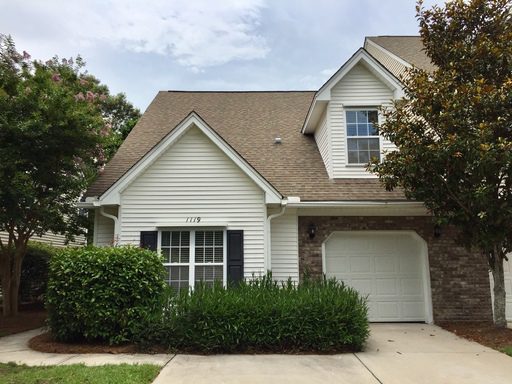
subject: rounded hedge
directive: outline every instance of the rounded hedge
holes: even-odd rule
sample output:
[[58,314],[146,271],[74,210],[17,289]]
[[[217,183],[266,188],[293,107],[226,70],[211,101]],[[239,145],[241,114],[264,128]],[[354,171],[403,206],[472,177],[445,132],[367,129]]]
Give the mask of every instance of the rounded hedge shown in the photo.
[[46,300],[48,311],[48,323],[52,334],[58,341],[103,341],[114,344],[132,340],[140,331],[140,327],[147,318],[154,316],[162,310],[162,298],[166,285],[164,278],[165,271],[160,256],[151,251],[134,247],[125,247],[107,248],[87,247],[85,248],[67,248],[57,253],[50,261],[48,288]]

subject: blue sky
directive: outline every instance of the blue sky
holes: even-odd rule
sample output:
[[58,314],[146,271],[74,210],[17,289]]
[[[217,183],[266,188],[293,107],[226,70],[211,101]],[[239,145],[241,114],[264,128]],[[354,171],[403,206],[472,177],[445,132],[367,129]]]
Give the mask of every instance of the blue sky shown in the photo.
[[[159,90],[289,90],[317,89],[363,44],[365,36],[380,35],[417,35],[418,29],[415,13],[415,2],[411,0],[266,0],[162,0],[154,1],[106,0],[102,1],[56,0],[0,0],[0,33],[13,35],[19,51],[26,50],[35,58],[44,60],[56,54],[66,58],[80,54],[86,60],[88,71],[102,80],[115,93],[124,91],[130,101],[144,110]],[[436,1],[425,1],[427,7]]]

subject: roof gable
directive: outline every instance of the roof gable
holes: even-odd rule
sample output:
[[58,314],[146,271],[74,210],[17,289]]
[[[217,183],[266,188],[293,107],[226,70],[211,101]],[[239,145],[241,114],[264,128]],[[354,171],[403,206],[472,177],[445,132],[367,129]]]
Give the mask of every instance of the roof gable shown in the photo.
[[375,76],[384,84],[394,92],[394,98],[401,98],[403,95],[403,87],[401,82],[390,72],[375,59],[364,49],[360,48],[350,59],[341,66],[338,70],[319,90],[316,95],[309,111],[302,130],[303,133],[310,133],[314,132],[320,118],[324,111],[327,104],[331,99],[331,90],[337,84],[357,65],[361,64]]
[[[132,167],[106,191],[100,196],[99,200],[101,205],[107,205],[120,204],[120,194],[140,175],[157,160],[175,143],[187,132],[193,127],[197,128],[204,134],[232,161],[259,187],[264,191],[266,203],[281,203],[282,195],[241,156],[195,112],[192,112],[182,121],[163,139]],[[89,201],[94,199],[88,198]]]

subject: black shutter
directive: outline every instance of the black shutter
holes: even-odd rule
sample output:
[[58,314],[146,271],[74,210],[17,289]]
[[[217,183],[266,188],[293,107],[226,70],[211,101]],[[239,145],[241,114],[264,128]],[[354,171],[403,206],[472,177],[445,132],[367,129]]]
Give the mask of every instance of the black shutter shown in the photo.
[[157,251],[157,246],[158,232],[156,231],[144,231],[140,232],[140,246],[141,248],[145,248],[153,251]]
[[244,270],[243,266],[244,260],[243,230],[227,230],[227,275],[228,283],[237,283],[243,280]]

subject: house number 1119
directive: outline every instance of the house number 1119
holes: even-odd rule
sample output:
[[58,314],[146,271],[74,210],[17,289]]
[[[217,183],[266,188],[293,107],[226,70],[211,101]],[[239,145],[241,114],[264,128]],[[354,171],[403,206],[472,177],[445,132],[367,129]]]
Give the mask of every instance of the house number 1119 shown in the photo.
[[187,217],[186,220],[187,223],[199,223],[201,221],[201,217]]

